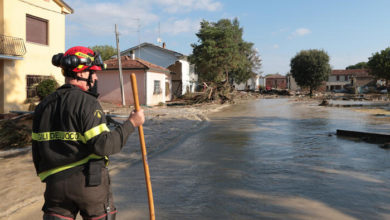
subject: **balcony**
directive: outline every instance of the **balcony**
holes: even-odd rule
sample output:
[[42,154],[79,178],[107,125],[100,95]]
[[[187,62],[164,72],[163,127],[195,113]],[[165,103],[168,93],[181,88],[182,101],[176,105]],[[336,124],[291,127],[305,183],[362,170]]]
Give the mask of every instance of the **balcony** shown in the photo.
[[0,35],[0,58],[11,59],[23,59],[22,56],[25,55],[26,51],[24,40],[21,38],[12,37],[3,35]]

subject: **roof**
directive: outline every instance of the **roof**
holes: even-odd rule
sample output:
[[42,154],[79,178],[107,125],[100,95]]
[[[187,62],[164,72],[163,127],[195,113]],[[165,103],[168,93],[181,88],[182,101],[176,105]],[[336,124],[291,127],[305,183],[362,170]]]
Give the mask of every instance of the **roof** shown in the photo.
[[185,55],[181,53],[171,50],[161,47],[160,46],[145,42],[141,44],[125,50],[121,52],[121,55],[129,52],[133,50],[135,50],[142,47],[151,47],[158,48],[158,49],[168,53],[170,53],[176,56],[177,57],[185,57]]
[[346,70],[332,70],[331,75],[345,75],[362,76],[369,76],[368,70],[366,69],[350,69]]
[[287,77],[279,74],[271,74],[269,75],[268,75],[265,77],[266,79],[271,78],[281,79],[285,79]]
[[[141,69],[146,70],[151,70],[164,73],[170,73],[170,70],[167,69],[163,67],[156,65],[144,60],[137,58],[133,59],[132,60],[130,56],[121,56],[121,61],[122,69],[130,69],[137,70]],[[118,64],[118,60],[117,58],[113,58],[106,61],[103,63],[107,64],[107,68],[105,69],[109,70],[118,69],[119,65]]]
[[73,13],[74,11],[69,5],[62,0],[54,0],[54,2],[55,2],[62,7],[66,8],[70,13]]

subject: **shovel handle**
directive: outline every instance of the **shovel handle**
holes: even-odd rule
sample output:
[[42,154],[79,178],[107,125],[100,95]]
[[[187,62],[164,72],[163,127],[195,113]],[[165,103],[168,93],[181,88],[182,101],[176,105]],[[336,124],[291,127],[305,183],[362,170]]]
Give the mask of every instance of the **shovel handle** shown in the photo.
[[[146,186],[148,195],[149,206],[150,220],[155,220],[154,202],[150,177],[148,162],[147,157],[147,153],[145,143],[144,134],[142,125],[138,127],[140,144],[141,145],[142,157],[144,169]],[[133,73],[132,72],[131,77],[132,88],[134,100],[135,110],[138,111],[140,110],[138,95],[137,83],[135,74]]]

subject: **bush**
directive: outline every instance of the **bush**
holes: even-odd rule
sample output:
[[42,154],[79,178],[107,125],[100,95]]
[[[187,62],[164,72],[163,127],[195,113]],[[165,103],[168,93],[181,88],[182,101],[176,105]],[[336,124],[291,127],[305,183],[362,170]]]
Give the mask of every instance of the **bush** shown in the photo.
[[48,95],[54,92],[59,86],[56,80],[54,79],[45,79],[38,84],[36,88],[37,92],[37,94],[41,100],[47,96]]

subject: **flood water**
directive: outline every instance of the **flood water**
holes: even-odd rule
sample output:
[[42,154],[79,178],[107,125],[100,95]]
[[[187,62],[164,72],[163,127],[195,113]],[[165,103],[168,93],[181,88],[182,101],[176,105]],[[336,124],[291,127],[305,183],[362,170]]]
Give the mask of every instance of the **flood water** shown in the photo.
[[[340,138],[335,135],[336,129],[346,129],[362,131],[389,133],[390,125],[388,120],[342,108],[320,107],[315,104],[296,103],[287,99],[262,99],[249,104],[231,106],[212,116],[209,126],[190,136],[182,139],[181,143],[164,152],[149,158],[149,163],[155,203],[156,219],[338,219],[390,219],[390,150],[385,150],[373,144]],[[138,163],[120,171],[113,179],[115,199],[119,212],[119,219],[149,219],[148,207],[142,163]]]

